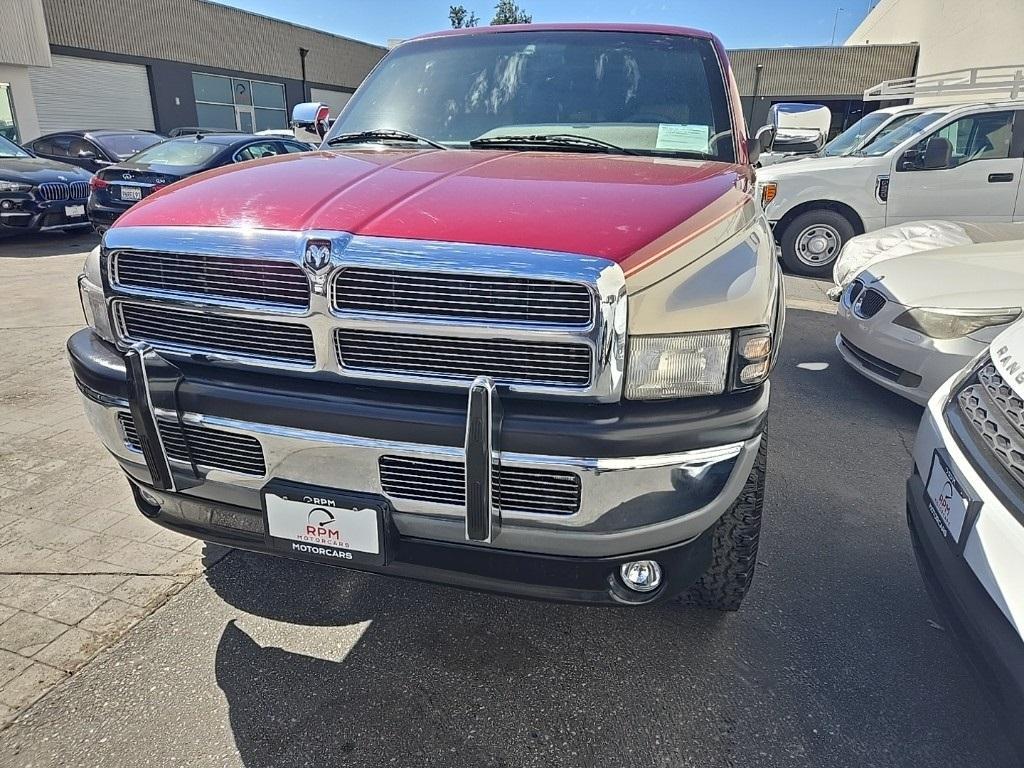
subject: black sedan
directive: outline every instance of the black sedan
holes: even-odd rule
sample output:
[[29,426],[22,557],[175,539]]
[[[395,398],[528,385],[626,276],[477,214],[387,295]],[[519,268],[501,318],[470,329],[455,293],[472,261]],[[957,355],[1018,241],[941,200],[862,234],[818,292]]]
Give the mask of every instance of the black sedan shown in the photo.
[[0,136],[0,235],[26,233],[44,230],[67,230],[90,226],[86,216],[86,201],[89,191],[90,173],[77,167],[35,156],[29,151]]
[[93,172],[127,159],[141,150],[163,141],[165,137],[152,131],[98,130],[76,130],[47,134],[27,143],[26,147],[38,156],[72,164]]
[[128,208],[152,192],[185,177],[207,170],[239,162],[283,154],[309,151],[309,146],[296,140],[247,134],[228,133],[224,134],[200,134],[170,139],[144,150],[127,161],[101,170],[91,180],[91,192],[88,202],[88,215],[97,231],[102,233]]

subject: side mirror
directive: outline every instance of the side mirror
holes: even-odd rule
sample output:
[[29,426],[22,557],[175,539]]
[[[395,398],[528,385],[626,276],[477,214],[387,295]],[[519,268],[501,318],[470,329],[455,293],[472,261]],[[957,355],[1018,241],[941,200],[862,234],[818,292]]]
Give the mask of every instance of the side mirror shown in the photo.
[[314,133],[322,140],[329,128],[330,109],[328,105],[320,102],[299,103],[293,108],[292,117],[292,129]]
[[769,152],[772,148],[775,136],[775,131],[774,127],[770,125],[760,127],[754,137],[748,139],[747,148],[748,160],[752,165],[757,163],[762,153]]
[[822,105],[795,103],[777,103],[770,108],[768,118],[770,127],[775,129],[771,149],[777,152],[802,153],[810,153],[818,151],[824,146],[831,126],[831,111]]
[[923,170],[937,170],[949,168],[952,160],[952,145],[949,140],[938,136],[929,139],[926,145],[920,164]]

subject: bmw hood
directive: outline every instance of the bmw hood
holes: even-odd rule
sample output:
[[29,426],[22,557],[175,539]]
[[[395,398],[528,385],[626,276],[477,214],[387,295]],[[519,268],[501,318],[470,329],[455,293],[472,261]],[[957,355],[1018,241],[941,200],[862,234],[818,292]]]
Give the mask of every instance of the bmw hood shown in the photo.
[[89,172],[79,167],[46,159],[34,157],[24,158],[0,158],[0,180],[28,183],[35,185],[48,182],[61,182],[86,181],[92,176]]
[[876,262],[857,276],[866,284],[875,284],[894,301],[905,306],[953,309],[982,309],[1024,306],[1024,240],[1018,240],[943,248]]

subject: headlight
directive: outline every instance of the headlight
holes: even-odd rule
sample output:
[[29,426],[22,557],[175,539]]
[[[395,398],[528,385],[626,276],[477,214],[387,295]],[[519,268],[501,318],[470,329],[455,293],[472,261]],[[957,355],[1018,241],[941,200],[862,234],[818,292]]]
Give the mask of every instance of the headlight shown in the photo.
[[0,180],[0,193],[7,192],[29,192],[32,188],[32,184],[4,180]]
[[642,336],[630,337],[624,396],[628,399],[639,400],[677,398],[721,394],[728,389],[733,391],[753,388],[767,379],[772,363],[772,335],[766,327],[699,332],[676,335]]
[[80,300],[87,325],[95,330],[100,337],[112,343],[115,341],[115,335],[103,292],[100,259],[100,247],[98,246],[90,252],[85,261],[83,272],[79,277],[79,283]]
[[776,198],[777,192],[777,182],[766,182],[761,185],[761,191],[760,196],[762,208],[766,207]]
[[893,320],[894,324],[913,330],[934,339],[948,339],[959,338],[988,327],[1004,325],[1012,322],[1021,315],[1021,307],[985,310],[950,310],[915,308],[908,309]]

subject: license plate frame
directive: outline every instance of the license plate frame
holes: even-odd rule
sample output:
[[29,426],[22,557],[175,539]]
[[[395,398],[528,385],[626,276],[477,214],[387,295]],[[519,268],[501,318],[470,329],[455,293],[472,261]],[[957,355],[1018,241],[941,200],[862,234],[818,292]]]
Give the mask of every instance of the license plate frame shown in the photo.
[[126,202],[136,202],[141,201],[143,195],[141,187],[121,185],[119,188],[119,200]]
[[64,208],[64,214],[66,218],[72,219],[85,217],[86,213],[85,205],[66,205]]
[[[266,544],[269,549],[290,557],[338,566],[383,565],[387,562],[386,532],[391,512],[390,504],[383,496],[313,485],[275,478],[260,490]],[[376,534],[372,540],[367,537],[371,519]],[[309,525],[319,531],[309,531]],[[339,536],[333,536],[328,532],[337,532]]]
[[980,513],[982,503],[973,492],[951,467],[952,463],[948,455],[940,449],[934,449],[929,471],[924,488],[925,505],[943,537],[956,554],[962,555],[968,538]]

